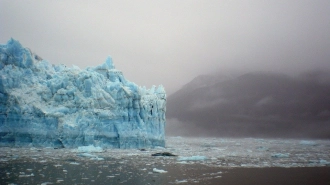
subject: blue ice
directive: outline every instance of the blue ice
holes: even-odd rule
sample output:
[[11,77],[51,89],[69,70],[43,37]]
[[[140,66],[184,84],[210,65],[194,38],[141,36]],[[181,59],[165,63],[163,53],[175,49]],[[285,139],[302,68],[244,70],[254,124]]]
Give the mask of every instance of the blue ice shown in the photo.
[[17,40],[11,39],[5,44],[0,46],[0,146],[28,146],[43,147],[47,146],[71,148],[81,146],[90,146],[106,148],[139,148],[165,146],[164,128],[165,126],[166,94],[163,86],[154,87],[147,89],[125,79],[123,73],[115,68],[111,56],[103,64],[83,70],[75,66],[71,68],[63,65],[53,65],[25,48]]

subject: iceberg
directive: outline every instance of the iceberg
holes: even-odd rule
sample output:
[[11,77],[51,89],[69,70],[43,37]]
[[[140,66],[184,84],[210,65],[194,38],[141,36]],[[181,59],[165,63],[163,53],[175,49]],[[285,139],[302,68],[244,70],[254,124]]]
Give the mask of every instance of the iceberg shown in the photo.
[[163,86],[154,86],[149,90],[125,79],[123,73],[115,68],[111,57],[109,56],[104,63],[95,67],[89,67],[83,70],[75,66],[71,68],[64,65],[53,65],[48,62],[21,45],[17,40],[11,39],[5,44],[0,46],[0,146],[18,147],[23,146],[69,148],[73,148],[81,146],[90,146],[106,148],[128,148],[165,147],[164,129],[166,121],[165,117],[166,105],[166,94]]

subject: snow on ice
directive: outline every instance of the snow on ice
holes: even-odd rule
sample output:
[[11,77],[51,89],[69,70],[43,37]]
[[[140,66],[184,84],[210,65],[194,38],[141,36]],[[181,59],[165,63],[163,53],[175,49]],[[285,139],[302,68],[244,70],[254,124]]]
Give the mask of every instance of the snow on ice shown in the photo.
[[10,39],[6,45],[0,45],[0,146],[18,147],[23,146],[70,148],[81,146],[90,146],[108,148],[145,148],[159,146],[164,148],[165,142],[164,134],[166,102],[166,95],[163,86],[147,89],[125,79],[122,72],[116,69],[110,56],[101,65],[83,70],[75,66],[71,68],[61,65],[52,65],[21,45],[17,40]]

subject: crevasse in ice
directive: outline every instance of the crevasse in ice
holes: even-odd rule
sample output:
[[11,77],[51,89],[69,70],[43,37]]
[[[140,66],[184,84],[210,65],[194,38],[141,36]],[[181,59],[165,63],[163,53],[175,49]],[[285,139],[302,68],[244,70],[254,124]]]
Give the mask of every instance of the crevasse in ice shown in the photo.
[[147,89],[125,79],[121,71],[115,69],[111,57],[107,58],[104,64],[83,70],[75,66],[71,68],[61,65],[52,65],[21,45],[18,41],[11,39],[4,45],[0,45],[0,146],[29,146],[72,147],[93,145],[108,148],[137,148],[161,146],[165,145],[164,131],[166,104],[166,95],[163,86]]

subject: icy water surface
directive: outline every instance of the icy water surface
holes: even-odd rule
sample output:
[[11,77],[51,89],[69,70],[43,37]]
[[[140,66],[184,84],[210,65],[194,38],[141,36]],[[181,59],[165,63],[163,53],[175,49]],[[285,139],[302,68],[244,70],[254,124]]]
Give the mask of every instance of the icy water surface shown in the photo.
[[[243,174],[238,169],[250,169],[247,174],[253,175],[257,169],[268,169],[268,171],[274,171],[283,167],[290,169],[297,174],[301,174],[300,170],[316,172],[314,169],[326,171],[324,175],[329,175],[330,170],[330,140],[293,140],[271,139],[257,139],[249,138],[239,139],[217,138],[193,138],[169,137],[166,144],[167,148],[160,148],[140,150],[136,149],[104,149],[87,150],[69,149],[39,148],[0,148],[0,184],[124,184],[216,184],[224,180],[232,174]],[[168,152],[178,156],[161,156],[155,157],[150,155],[163,152]],[[275,173],[285,173],[281,170]],[[319,167],[317,168],[306,168],[308,167]]]

